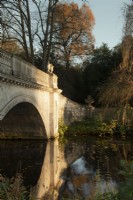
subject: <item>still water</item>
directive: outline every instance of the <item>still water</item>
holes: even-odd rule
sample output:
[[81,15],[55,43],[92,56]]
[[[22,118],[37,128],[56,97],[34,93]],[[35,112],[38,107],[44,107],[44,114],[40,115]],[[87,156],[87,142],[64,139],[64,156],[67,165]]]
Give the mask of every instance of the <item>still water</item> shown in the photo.
[[119,172],[120,172],[121,168],[120,164],[122,160],[128,161],[133,160],[133,141],[128,139],[103,139],[92,137],[85,137],[87,138],[72,139],[68,141],[64,142],[59,142],[58,139],[54,140],[47,141],[0,141],[0,173],[10,178],[18,172],[22,173],[24,180],[24,185],[28,187],[37,186],[37,198],[43,197],[50,192],[51,196],[51,199],[60,199],[64,196],[65,197],[77,197],[86,198],[90,197],[97,192],[101,194],[105,192],[116,192],[119,184],[123,179]]

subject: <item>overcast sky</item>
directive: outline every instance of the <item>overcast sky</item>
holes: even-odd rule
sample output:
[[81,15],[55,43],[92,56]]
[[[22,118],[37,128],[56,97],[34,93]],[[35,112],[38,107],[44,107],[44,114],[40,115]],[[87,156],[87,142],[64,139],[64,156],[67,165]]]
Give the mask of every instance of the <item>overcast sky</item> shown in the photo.
[[[95,27],[93,33],[95,37],[96,43],[95,41],[95,46],[98,47],[103,43],[107,43],[110,48],[114,47],[116,45],[121,42],[122,34],[123,23],[122,10],[124,3],[129,3],[133,2],[132,0],[87,0],[88,3],[95,17],[95,21],[96,21]],[[78,3],[82,0],[74,0],[77,1]]]

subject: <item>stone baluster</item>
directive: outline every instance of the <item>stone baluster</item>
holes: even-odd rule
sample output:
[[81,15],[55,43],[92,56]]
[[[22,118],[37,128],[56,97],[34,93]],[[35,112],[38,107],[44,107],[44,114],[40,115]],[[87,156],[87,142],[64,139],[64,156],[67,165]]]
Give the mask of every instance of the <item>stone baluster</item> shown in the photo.
[[6,52],[1,49],[0,58],[0,72],[6,74],[11,75],[12,73],[12,54],[10,54]]
[[45,87],[57,89],[58,88],[57,83],[57,76],[51,72],[52,73],[45,73],[38,69],[36,67],[29,63],[16,56],[12,54],[8,53],[1,49],[0,56],[0,73],[6,74],[7,75],[11,75],[24,81],[28,81],[32,83],[34,83],[39,85],[43,88]]

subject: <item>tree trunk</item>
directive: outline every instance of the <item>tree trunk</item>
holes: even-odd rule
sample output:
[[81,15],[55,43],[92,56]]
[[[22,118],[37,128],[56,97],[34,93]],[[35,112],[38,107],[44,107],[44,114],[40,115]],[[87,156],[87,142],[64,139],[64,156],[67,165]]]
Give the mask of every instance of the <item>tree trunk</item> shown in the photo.
[[18,8],[20,12],[20,16],[21,22],[20,21],[22,32],[23,43],[24,45],[23,46],[25,53],[26,60],[28,61],[30,58],[28,50],[27,41],[26,42],[25,30],[24,19],[22,13],[21,1],[19,0],[18,1]]
[[51,48],[52,44],[51,46],[53,34],[54,20],[54,16],[55,8],[54,4],[52,9],[51,7],[51,11],[50,22],[50,30],[49,43],[47,51],[46,63],[47,65],[49,60]]
[[29,39],[30,49],[31,53],[30,51],[31,55],[31,63],[34,64],[34,55],[33,42],[31,28],[31,18],[30,13],[29,4],[28,0],[26,0],[26,4],[27,14],[27,23],[28,33]]
[[50,19],[51,7],[51,0],[49,0],[48,11],[46,24],[46,28],[44,41],[43,46],[43,68],[46,73],[47,71],[47,63],[48,65],[47,60],[48,60],[47,56],[48,46],[47,48],[48,42],[49,31],[50,23],[49,24],[50,20],[48,19]]

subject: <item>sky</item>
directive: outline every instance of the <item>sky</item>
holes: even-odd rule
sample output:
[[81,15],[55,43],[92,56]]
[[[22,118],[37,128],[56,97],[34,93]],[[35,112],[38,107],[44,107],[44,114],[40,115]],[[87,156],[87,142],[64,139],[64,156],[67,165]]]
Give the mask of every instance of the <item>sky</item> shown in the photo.
[[[93,13],[95,17],[95,26],[93,32],[93,34],[95,38],[95,47],[98,47],[102,45],[102,43],[106,43],[110,48],[112,48],[121,42],[123,25],[123,20],[122,9],[124,5],[124,3],[129,4],[133,1],[133,0],[87,0],[87,2]],[[79,0],[77,0],[77,3],[82,2]]]

